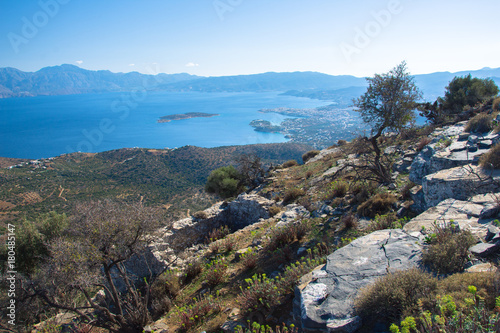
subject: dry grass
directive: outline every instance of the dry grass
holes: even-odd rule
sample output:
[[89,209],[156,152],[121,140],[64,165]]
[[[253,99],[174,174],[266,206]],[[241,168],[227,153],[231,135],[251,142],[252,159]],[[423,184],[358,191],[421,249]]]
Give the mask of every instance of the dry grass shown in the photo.
[[480,113],[469,120],[465,128],[465,132],[481,133],[485,133],[491,131],[494,127],[493,121],[493,117],[492,116],[485,113]]
[[312,150],[302,155],[302,159],[304,163],[305,163],[312,158],[318,155],[321,152],[318,150]]
[[360,205],[357,210],[360,215],[363,216],[374,218],[378,215],[384,214],[390,211],[393,204],[397,202],[397,198],[391,193],[378,193]]
[[486,153],[480,157],[480,163],[479,161],[480,166],[486,169],[499,169],[500,167],[500,144],[497,144],[491,148],[490,151]]

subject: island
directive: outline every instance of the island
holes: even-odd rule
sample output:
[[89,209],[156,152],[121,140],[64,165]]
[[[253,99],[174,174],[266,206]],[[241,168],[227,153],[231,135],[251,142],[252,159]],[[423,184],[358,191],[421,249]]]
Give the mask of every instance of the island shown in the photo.
[[161,117],[160,118],[157,122],[160,123],[166,123],[170,122],[174,120],[180,120],[194,118],[206,118],[210,117],[219,116],[219,114],[215,114],[198,112],[186,112],[188,113],[181,114],[177,114],[169,115]]
[[273,133],[277,133],[281,131],[282,130],[281,126],[272,125],[270,121],[265,120],[257,119],[259,120],[254,120],[250,122],[250,126],[252,126],[253,127],[255,131],[262,132]]

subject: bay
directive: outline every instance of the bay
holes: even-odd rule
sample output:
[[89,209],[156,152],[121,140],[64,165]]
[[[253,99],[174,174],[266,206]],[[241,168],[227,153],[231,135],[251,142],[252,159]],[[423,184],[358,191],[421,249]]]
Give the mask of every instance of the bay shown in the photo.
[[[79,151],[88,152],[98,152],[122,148],[140,147],[145,148],[173,148],[189,145],[204,147],[286,142],[286,138],[282,134],[257,132],[248,124],[255,119],[263,119],[278,124],[287,117],[277,114],[259,113],[258,109],[283,107],[294,108],[311,108],[325,105],[329,102],[289,96],[281,96],[278,92],[258,93],[136,92],[129,93],[112,93],[0,99],[0,156],[5,157],[38,159]],[[188,112],[199,112],[219,114],[219,116],[207,118],[196,118],[160,123],[156,121],[163,116]]]

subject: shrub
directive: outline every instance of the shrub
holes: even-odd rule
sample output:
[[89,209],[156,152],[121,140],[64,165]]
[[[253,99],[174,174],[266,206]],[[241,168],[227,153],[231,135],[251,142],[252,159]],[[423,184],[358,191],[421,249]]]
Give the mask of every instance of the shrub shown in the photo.
[[358,297],[355,301],[355,306],[356,310],[362,318],[370,320],[376,319],[388,320],[392,322],[399,321],[403,315],[409,315],[418,312],[418,301],[423,298],[431,294],[436,290],[438,281],[429,274],[415,268],[405,271],[401,271],[381,277],[372,284],[366,287],[361,290]]
[[288,328],[284,323],[283,326],[276,326],[274,330],[270,326],[266,325],[262,325],[257,322],[248,322],[248,327],[250,328],[244,328],[240,326],[236,327],[234,332],[237,333],[298,333],[298,329],[292,323]]
[[252,269],[256,267],[257,266],[258,258],[257,252],[253,251],[250,247],[250,249],[243,253],[240,260],[243,265],[246,269]]
[[349,213],[342,216],[341,222],[345,229],[357,229],[358,225],[358,220],[355,214],[351,213]]
[[394,212],[390,212],[390,213],[382,215],[376,215],[375,219],[371,222],[368,228],[369,231],[372,231],[388,229],[395,229],[403,227],[401,222],[398,218],[396,213]]
[[360,205],[357,210],[360,215],[373,218],[378,214],[383,214],[388,212],[391,208],[393,204],[397,202],[396,197],[392,194],[387,192],[385,193],[379,193],[369,199]]
[[284,205],[286,205],[294,201],[298,198],[305,195],[305,191],[299,188],[293,188],[288,190],[287,190],[284,195],[283,202]]
[[312,158],[318,155],[321,152],[318,150],[312,150],[302,155],[302,159],[304,163],[305,163]]
[[184,284],[186,284],[190,282],[201,273],[203,269],[200,260],[191,260],[186,267],[184,273]]
[[195,219],[199,219],[201,220],[206,219],[208,218],[208,214],[204,211],[198,211],[194,213],[193,212],[192,217],[194,217]]
[[225,262],[224,258],[217,258],[212,261],[206,266],[206,270],[205,281],[210,287],[214,287],[223,282],[225,277],[225,273],[228,266]]
[[275,205],[274,205],[269,208],[269,214],[272,218],[272,216],[276,216],[278,214],[282,211],[280,207]]
[[228,226],[220,226],[220,227],[212,229],[206,238],[206,243],[214,242],[225,237],[230,234],[230,230]]
[[268,245],[268,250],[273,251],[286,245],[290,244],[296,240],[294,239],[300,240],[304,237],[309,229],[309,225],[303,221],[296,222],[290,223],[285,226],[276,228],[271,231],[271,233]]
[[498,97],[493,100],[492,107],[493,111],[500,111],[500,97]]
[[151,286],[151,301],[153,313],[152,313],[155,318],[170,310],[172,306],[172,300],[179,294],[180,290],[180,286],[179,279],[175,272],[171,271],[167,271],[159,276],[153,283]]
[[493,121],[493,117],[492,116],[485,113],[480,113],[469,120],[464,130],[467,132],[482,133],[488,132],[492,130],[494,127]]
[[282,167],[285,168],[289,168],[295,166],[299,165],[298,164],[296,160],[290,160],[282,164]]
[[486,79],[474,78],[469,74],[468,76],[460,77],[455,77],[446,88],[443,104],[444,109],[449,110],[455,114],[461,113],[465,106],[473,107],[477,104],[485,101],[497,95],[499,91],[498,87],[492,79]]
[[330,198],[344,197],[349,189],[349,185],[346,181],[340,180],[331,183],[330,188]]
[[443,227],[436,227],[435,232],[432,236],[427,238],[430,246],[423,251],[422,262],[435,272],[439,274],[449,274],[463,271],[469,258],[469,254],[468,249],[477,242],[469,231],[456,231],[454,227],[450,224]]
[[219,300],[210,295],[208,296],[201,296],[194,299],[194,303],[190,305],[179,308],[180,317],[180,321],[182,329],[188,330],[204,320],[204,318],[211,314],[217,314],[222,310],[221,303]]
[[241,185],[241,181],[242,177],[235,167],[231,165],[231,166],[222,167],[214,170],[211,172],[207,180],[205,187],[206,192],[215,194],[219,195],[223,198],[227,198],[235,196],[242,191]]
[[490,151],[484,154],[480,157],[480,163],[479,161],[480,166],[481,166],[486,169],[499,169],[500,167],[500,144],[497,144],[491,148]]
[[420,151],[427,145],[432,141],[429,137],[422,137],[419,142],[417,146],[417,151]]
[[345,140],[338,140],[337,143],[338,146],[343,146],[347,144],[347,141]]
[[244,281],[248,284],[246,288],[240,287],[241,292],[238,298],[239,304],[242,309],[246,311],[256,310],[260,308],[269,309],[275,305],[280,300],[280,291],[278,287],[278,278],[274,279],[268,278],[266,274],[258,275],[257,274]]

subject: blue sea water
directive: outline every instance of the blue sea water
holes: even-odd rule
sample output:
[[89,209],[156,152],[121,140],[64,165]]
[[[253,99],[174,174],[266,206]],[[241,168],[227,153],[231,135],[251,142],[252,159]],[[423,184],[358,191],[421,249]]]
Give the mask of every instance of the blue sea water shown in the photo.
[[[172,148],[190,145],[205,147],[284,142],[288,141],[280,134],[255,132],[249,124],[253,119],[265,119],[277,124],[286,118],[282,115],[258,113],[258,109],[279,107],[302,108],[310,108],[326,105],[328,102],[290,96],[280,96],[277,92],[261,93],[244,93],[148,92],[143,94],[139,93],[113,93],[0,99],[0,157],[7,157],[36,159],[56,156],[77,151],[96,152],[128,147],[159,148]],[[157,123],[158,119],[163,116],[188,112],[216,113],[221,116],[206,118],[195,118],[164,123]]]

